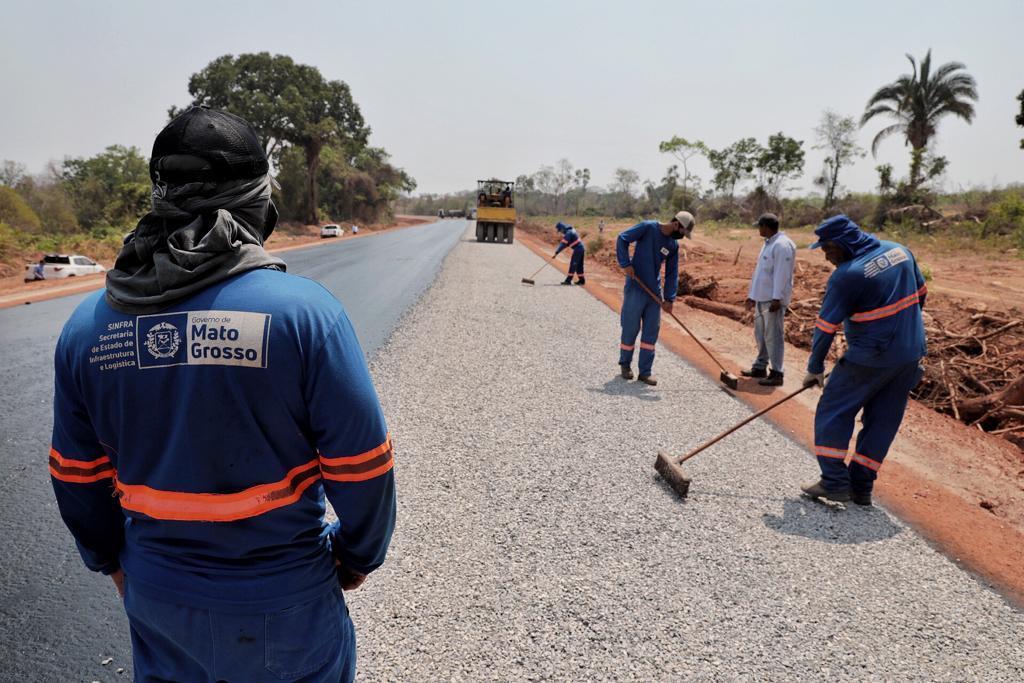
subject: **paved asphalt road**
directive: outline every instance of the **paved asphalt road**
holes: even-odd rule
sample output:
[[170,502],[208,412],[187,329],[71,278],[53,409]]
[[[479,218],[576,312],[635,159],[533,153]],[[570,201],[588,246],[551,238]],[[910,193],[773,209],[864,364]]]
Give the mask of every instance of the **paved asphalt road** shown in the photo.
[[[0,311],[0,529],[3,550],[0,556],[0,681],[130,680],[131,665],[128,626],[109,580],[85,569],[59,516],[45,465],[51,431],[52,352],[63,323],[85,293]],[[443,260],[465,231],[466,221],[453,220],[283,253],[290,272],[315,279],[332,291],[346,307],[368,356],[386,341],[402,315],[433,281]],[[106,667],[100,663],[108,657],[114,658]]]

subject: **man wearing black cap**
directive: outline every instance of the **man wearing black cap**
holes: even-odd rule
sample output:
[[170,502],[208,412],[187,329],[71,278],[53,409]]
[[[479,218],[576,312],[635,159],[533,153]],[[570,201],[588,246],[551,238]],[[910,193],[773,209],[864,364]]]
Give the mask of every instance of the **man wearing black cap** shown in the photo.
[[[910,250],[896,243],[881,240],[863,231],[844,214],[826,220],[814,231],[819,239],[811,248],[821,247],[828,261],[836,267],[827,284],[814,335],[804,385],[825,385],[815,413],[815,453],[822,473],[819,481],[801,485],[804,493],[811,497],[869,505],[875,479],[901,424],[910,392],[924,373],[918,362],[927,353],[922,314],[927,291],[924,279]],[[825,383],[824,360],[841,325],[844,331],[848,348]],[[857,415],[862,412],[862,423],[853,452],[848,451]]]
[[[50,473],[60,511],[88,568],[111,576],[123,598],[131,629],[136,680],[213,681],[351,681],[355,671],[355,636],[341,590],[354,590],[383,562],[394,525],[395,501],[391,439],[357,339],[341,304],[316,282],[285,274],[285,264],[262,247],[276,223],[267,158],[252,127],[236,115],[194,107],[173,120],[156,138],[150,167],[153,184],[152,210],[128,237],[107,279],[107,289],[83,300],[64,327],[55,352],[55,401]],[[342,521],[325,524],[325,493]]]
[[796,246],[779,228],[779,218],[773,213],[763,213],[755,224],[764,240],[751,281],[746,302],[747,310],[755,310],[754,329],[759,353],[750,370],[741,371],[742,376],[760,378],[758,384],[768,386],[782,386],[784,378],[784,317],[792,296]]

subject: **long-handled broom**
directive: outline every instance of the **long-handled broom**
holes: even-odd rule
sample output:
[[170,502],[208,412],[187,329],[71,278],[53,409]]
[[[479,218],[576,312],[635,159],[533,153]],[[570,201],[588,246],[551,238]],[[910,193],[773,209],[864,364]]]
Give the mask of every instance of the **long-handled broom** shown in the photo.
[[683,456],[671,456],[659,450],[654,466],[656,470],[679,496],[685,497],[689,490],[691,479],[686,476],[682,468],[683,463],[759,417],[816,385],[809,384],[789,394],[750,416],[738,424],[699,446]]
[[[734,390],[738,388],[738,379],[735,375],[728,371],[718,359],[680,319],[675,313],[669,312],[676,323],[680,325],[721,370],[720,377],[720,381],[725,385]],[[638,278],[634,277],[634,281],[651,297],[661,305],[664,301],[649,288]]]
[[525,284],[534,285],[535,283],[534,278],[546,267],[551,264],[554,259],[552,259],[547,261],[533,274],[528,278],[522,278],[521,282]]

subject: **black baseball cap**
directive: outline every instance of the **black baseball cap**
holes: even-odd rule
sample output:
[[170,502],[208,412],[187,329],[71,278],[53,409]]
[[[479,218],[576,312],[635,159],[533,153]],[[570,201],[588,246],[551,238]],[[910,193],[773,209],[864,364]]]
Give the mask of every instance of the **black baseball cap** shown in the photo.
[[155,138],[150,163],[151,180],[175,183],[186,182],[216,182],[254,178],[267,174],[269,170],[269,162],[254,128],[245,120],[233,114],[203,106],[193,106],[173,119]]
[[762,214],[754,225],[758,227],[763,226],[776,229],[779,227],[779,220],[778,216],[769,212],[767,212]]

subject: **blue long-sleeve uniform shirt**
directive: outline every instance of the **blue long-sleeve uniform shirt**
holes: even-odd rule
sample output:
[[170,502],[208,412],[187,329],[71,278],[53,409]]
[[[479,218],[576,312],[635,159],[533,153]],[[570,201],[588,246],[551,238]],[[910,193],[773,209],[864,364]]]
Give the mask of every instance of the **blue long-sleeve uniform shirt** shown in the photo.
[[563,238],[562,239],[556,248],[555,254],[556,256],[563,250],[568,247],[579,251],[583,251],[584,247],[579,234],[574,227],[569,227],[563,234]]
[[926,354],[926,340],[921,312],[927,291],[924,279],[910,250],[896,243],[872,238],[870,242],[851,259],[839,265],[830,277],[816,324],[808,366],[808,372],[819,373],[824,372],[824,361],[836,333],[842,324],[848,347],[844,357],[853,363],[871,367],[893,367],[918,360]]
[[[674,301],[678,286],[678,241],[663,234],[658,221],[644,221],[619,234],[616,243],[616,252],[618,263],[623,268],[632,265],[637,278],[655,293],[661,292],[661,267],[665,265],[665,286],[662,294],[665,301]],[[631,259],[629,249],[629,244],[634,244]],[[627,288],[631,284],[627,281]]]
[[[54,425],[49,465],[59,509],[89,569],[109,573],[122,566],[134,588],[183,604],[252,611],[277,609],[318,596],[335,585],[335,557],[356,572],[369,573],[383,562],[395,522],[395,496],[390,437],[358,340],[340,303],[316,282],[272,270],[254,270],[215,285],[157,315],[126,315],[109,308],[101,291],[83,300],[66,324],[56,347]],[[340,518],[336,525],[325,524],[325,493]]]

